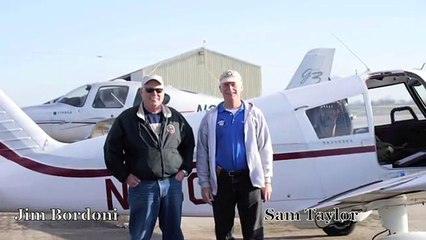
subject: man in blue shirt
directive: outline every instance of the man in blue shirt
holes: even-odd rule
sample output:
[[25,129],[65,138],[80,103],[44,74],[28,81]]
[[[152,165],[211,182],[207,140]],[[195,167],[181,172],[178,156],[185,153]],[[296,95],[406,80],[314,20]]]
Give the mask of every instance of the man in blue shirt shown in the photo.
[[197,173],[202,191],[203,200],[213,206],[213,210],[215,222],[215,233],[217,239],[233,239],[232,235],[235,213],[235,208],[237,204],[244,239],[264,239],[263,231],[262,200],[269,201],[272,190],[271,183],[273,163],[272,143],[266,121],[260,109],[241,99],[242,85],[242,79],[239,73],[233,70],[227,70],[220,77],[220,84],[219,88],[223,96],[224,101],[215,108],[208,111],[201,122],[198,133],[197,150]]

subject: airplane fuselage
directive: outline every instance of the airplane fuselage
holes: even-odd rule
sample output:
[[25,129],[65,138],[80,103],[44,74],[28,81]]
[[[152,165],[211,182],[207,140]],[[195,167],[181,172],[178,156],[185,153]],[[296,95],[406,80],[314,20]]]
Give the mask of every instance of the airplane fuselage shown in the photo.
[[[357,77],[298,88],[281,92],[265,97],[251,100],[254,104],[263,110],[271,130],[274,152],[274,170],[273,193],[271,201],[265,204],[265,208],[273,208],[282,211],[300,211],[316,204],[324,199],[342,192],[390,178],[396,177],[413,171],[424,170],[424,168],[386,168],[378,163],[375,142],[372,108],[365,83]],[[23,156],[12,148],[20,148],[19,144],[12,146],[1,144],[1,169],[7,169],[7,174],[2,174],[1,182],[7,182],[11,175],[15,179],[23,179],[12,184],[5,184],[0,187],[1,209],[13,211],[19,208],[41,209],[60,208],[65,210],[90,208],[94,210],[111,210],[116,208],[118,212],[127,211],[127,187],[113,178],[105,168],[102,149],[104,136],[66,145],[57,146],[43,154],[36,152]],[[333,110],[329,104],[346,98],[345,109],[352,110],[351,103],[360,104],[356,101],[351,102],[352,99],[362,99],[364,112],[356,119],[362,123],[353,123],[349,131],[338,136],[332,135],[328,136],[320,135],[327,131],[318,131],[311,113],[310,109]],[[184,215],[211,215],[211,207],[202,203],[196,172],[192,172],[184,183]],[[196,132],[203,113],[187,115],[188,120]],[[309,98],[305,93],[310,91]],[[335,127],[334,132],[340,131]],[[31,191],[27,190],[31,185]]]
[[[140,104],[141,100],[139,92],[141,84],[140,82],[133,82],[117,80],[116,81],[100,82],[82,86],[59,98],[41,105],[25,107],[23,109],[48,135],[59,141],[68,143],[90,138],[94,130],[96,124],[105,120],[115,118],[124,110],[135,105]],[[209,109],[217,105],[222,99],[182,90],[167,86],[165,88],[167,104],[172,107],[185,114]]]
[[[298,217],[300,213],[315,214],[322,218],[328,214],[316,209],[325,210],[338,206],[334,212],[361,212],[366,213],[370,210],[379,210],[383,226],[392,230],[394,234],[405,234],[408,230],[404,208],[406,200],[399,195],[416,193],[426,190],[426,87],[424,71],[385,71],[365,74],[362,78],[358,76],[323,81],[323,74],[330,71],[319,67],[309,81],[305,80],[306,68],[323,62],[311,60],[323,51],[319,49],[312,52],[307,65],[302,63],[298,70],[291,88],[269,95],[250,100],[253,104],[261,109],[265,116],[271,133],[274,153],[274,174],[272,182],[273,191],[271,200],[265,203],[265,218],[278,220],[284,216]],[[128,213],[128,187],[116,180],[105,167],[103,152],[105,136],[96,137],[69,144],[65,144],[54,140],[38,127],[22,110],[0,91],[0,184],[0,211],[15,211],[26,216],[33,211],[49,211],[53,209],[78,214],[88,211]],[[203,203],[200,194],[194,158],[194,170],[183,182],[184,201],[183,215],[200,216],[212,215],[211,206]],[[94,96],[92,106],[121,106],[130,101],[120,97],[120,93],[107,86],[106,91],[112,99],[102,98],[102,103],[96,103]],[[351,220],[329,225],[322,229],[328,234],[348,235],[355,224]],[[81,106],[90,99],[92,87],[79,89],[90,92],[83,99],[70,94],[58,101]],[[185,115],[196,134],[203,112]],[[67,109],[58,115],[71,115]],[[394,96],[399,100],[389,100],[387,96]],[[412,239],[411,235],[400,239]]]

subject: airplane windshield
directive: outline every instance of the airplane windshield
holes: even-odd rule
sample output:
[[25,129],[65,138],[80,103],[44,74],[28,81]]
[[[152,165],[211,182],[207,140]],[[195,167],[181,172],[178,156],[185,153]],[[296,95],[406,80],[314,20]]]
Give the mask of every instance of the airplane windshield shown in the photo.
[[77,107],[81,107],[83,106],[85,102],[91,87],[90,85],[84,85],[66,94],[59,99],[58,102],[66,104]]
[[42,104],[45,104],[43,105],[55,103],[62,97],[58,97],[54,99],[46,102]]

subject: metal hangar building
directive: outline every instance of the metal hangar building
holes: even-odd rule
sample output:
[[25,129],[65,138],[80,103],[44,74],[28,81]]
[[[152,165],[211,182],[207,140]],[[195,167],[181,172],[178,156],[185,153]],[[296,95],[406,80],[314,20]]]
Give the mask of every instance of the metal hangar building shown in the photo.
[[222,97],[218,87],[219,85],[218,78],[225,70],[230,69],[238,71],[242,75],[244,89],[242,95],[243,99],[250,99],[261,95],[262,90],[261,67],[257,65],[223,54],[202,47],[159,62],[113,79],[124,79],[128,81],[141,81],[144,75],[154,73],[162,76],[166,85],[170,85],[177,88],[209,95],[213,96]]

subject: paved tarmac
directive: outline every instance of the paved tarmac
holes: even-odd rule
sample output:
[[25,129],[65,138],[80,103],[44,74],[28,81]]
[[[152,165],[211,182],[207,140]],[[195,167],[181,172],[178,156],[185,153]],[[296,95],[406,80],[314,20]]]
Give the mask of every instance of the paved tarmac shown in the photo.
[[[106,239],[123,240],[129,239],[128,234],[128,229],[116,226],[120,224],[114,221],[110,222],[82,221],[26,221],[18,222],[14,219],[15,213],[0,213],[0,239],[23,240],[102,240]],[[383,230],[377,212],[373,212],[365,221],[358,223],[353,233],[344,237],[327,237],[321,229],[299,229],[287,222],[274,222],[270,221],[266,222],[265,227],[266,239],[324,239],[328,240],[347,239],[372,239],[374,235]],[[212,218],[204,217],[184,217],[182,226],[184,231],[185,238],[197,240],[208,239],[214,239],[214,224]],[[422,205],[408,206],[408,211],[410,231],[426,231],[426,206]],[[161,233],[157,226],[152,239],[161,239]],[[235,232],[237,237],[241,238],[238,220],[236,220]]]

